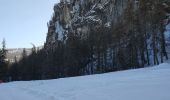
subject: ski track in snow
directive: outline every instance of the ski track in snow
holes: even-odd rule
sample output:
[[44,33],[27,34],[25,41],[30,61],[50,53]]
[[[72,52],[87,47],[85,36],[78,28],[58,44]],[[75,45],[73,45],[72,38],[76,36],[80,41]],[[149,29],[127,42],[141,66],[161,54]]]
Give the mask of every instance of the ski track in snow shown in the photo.
[[70,78],[66,78],[53,80],[31,81],[27,81],[15,82],[0,84],[0,100],[170,100],[170,64],[166,63],[157,66],[139,69],[124,71],[108,73],[104,74],[94,75],[76,77]]

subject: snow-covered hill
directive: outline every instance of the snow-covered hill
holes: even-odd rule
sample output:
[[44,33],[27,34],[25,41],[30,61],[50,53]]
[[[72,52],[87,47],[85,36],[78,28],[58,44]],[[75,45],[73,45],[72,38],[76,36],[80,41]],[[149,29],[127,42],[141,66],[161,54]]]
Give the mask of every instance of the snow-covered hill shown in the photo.
[[[11,63],[14,63],[15,62],[15,58],[16,56],[18,62],[22,57],[22,55],[24,48],[10,48],[12,49],[7,49],[7,59],[5,59]],[[30,55],[32,51],[32,48],[25,48],[27,55]],[[43,46],[40,46],[35,48],[38,50],[39,50],[43,48]]]
[[147,68],[117,72],[110,73],[97,75],[87,76],[69,78],[52,80],[41,81],[19,82],[15,82],[4,84],[0,84],[0,100],[170,100],[170,64],[166,63],[165,63],[158,66]]

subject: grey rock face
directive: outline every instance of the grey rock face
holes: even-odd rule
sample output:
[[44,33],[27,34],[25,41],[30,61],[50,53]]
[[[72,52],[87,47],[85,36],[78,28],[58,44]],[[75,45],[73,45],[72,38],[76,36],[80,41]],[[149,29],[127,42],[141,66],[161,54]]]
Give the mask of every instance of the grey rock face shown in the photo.
[[55,44],[59,41],[66,41],[67,38],[69,33],[77,34],[81,35],[82,38],[86,38],[92,29],[94,31],[98,28],[102,26],[102,27],[111,28],[112,25],[116,24],[118,20],[120,20],[129,2],[135,3],[135,0],[60,0],[60,3],[56,4],[54,7],[54,13],[52,19],[49,21],[48,26],[49,29],[48,30],[47,38],[45,46],[45,47],[49,48],[47,47],[53,46],[53,44]]

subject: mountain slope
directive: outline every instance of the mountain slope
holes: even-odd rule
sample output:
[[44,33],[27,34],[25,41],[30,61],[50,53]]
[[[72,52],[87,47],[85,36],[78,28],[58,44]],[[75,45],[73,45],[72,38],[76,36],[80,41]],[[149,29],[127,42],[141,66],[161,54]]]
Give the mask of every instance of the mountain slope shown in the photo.
[[[22,57],[22,55],[24,48],[15,48],[13,49],[7,49],[7,61],[11,62],[9,63],[14,63],[15,61],[15,56],[18,62]],[[30,55],[32,50],[31,48],[28,48],[26,49],[27,55]]]
[[104,74],[87,76],[79,77],[68,78],[62,79],[41,81],[19,82],[15,82],[4,84],[0,84],[0,99],[3,100],[169,100],[170,98],[170,64],[166,63],[165,63],[158,66],[147,68],[117,72]]
[[[42,67],[46,70],[51,66],[52,72],[55,71],[53,77],[58,78],[69,76],[75,76],[108,72],[115,71],[124,70],[134,68],[141,68],[146,66],[155,65],[162,63],[168,59],[165,38],[166,25],[170,22],[169,16],[170,8],[170,1],[168,0],[106,0],[62,0],[54,6],[54,12],[52,17],[48,24],[47,23],[48,29],[47,36],[44,48],[45,54],[48,59],[44,59],[44,65],[48,65],[46,68]],[[49,75],[43,75],[43,77],[48,78]]]

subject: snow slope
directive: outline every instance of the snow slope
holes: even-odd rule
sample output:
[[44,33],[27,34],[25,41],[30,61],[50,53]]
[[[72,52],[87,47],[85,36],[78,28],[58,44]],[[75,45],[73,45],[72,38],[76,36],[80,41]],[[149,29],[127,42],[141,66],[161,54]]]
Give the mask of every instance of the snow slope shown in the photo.
[[0,84],[0,100],[170,100],[170,64],[166,63],[165,63],[158,66],[147,68],[132,70],[117,72],[110,73],[97,75],[87,76],[69,78],[52,80],[41,81],[19,82],[15,82],[4,84]]

